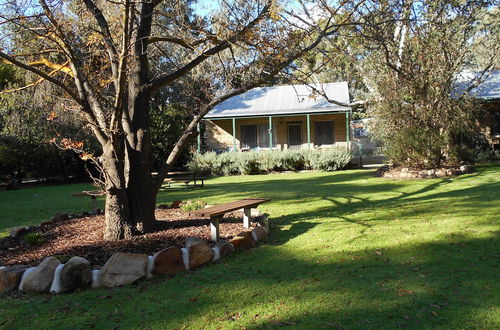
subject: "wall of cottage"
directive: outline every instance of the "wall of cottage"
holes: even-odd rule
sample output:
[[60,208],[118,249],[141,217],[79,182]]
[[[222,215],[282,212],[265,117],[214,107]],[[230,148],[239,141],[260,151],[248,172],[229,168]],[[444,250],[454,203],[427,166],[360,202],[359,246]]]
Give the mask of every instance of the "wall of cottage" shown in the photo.
[[[205,137],[206,141],[205,149],[209,150],[225,150],[233,148],[232,123],[232,119],[226,119],[224,120],[205,121],[206,129]],[[289,149],[288,140],[288,123],[302,123],[302,148],[307,148],[307,119],[305,115],[298,116],[272,117],[274,130],[272,135],[276,134],[276,148],[282,150]],[[315,122],[326,121],[333,121],[334,128],[333,130],[335,143],[346,142],[346,114],[338,114],[312,115],[310,117],[311,141],[311,147],[315,148]],[[239,150],[241,147],[241,125],[257,125],[261,124],[268,125],[269,121],[268,117],[262,118],[252,118],[236,119],[236,145]]]

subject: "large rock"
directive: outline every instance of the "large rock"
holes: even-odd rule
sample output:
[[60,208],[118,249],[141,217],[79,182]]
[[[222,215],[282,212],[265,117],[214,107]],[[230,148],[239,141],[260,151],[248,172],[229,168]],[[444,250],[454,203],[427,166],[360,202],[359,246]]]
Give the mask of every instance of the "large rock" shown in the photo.
[[61,292],[69,292],[74,290],[78,288],[86,288],[90,286],[92,282],[92,272],[89,261],[83,258],[75,256],[70,259],[64,266],[61,272],[60,278]]
[[36,268],[25,277],[23,287],[23,291],[44,292],[48,292],[51,286],[55,270],[60,263],[58,259],[54,257],[48,257],[41,262]]
[[185,241],[185,248],[189,250],[190,247],[198,244],[205,243],[205,241],[200,238],[196,237],[187,237]]
[[462,173],[468,173],[472,172],[472,166],[467,164],[465,165],[461,165],[459,169]]
[[100,284],[105,287],[113,287],[131,284],[132,283],[146,275],[147,260],[148,256],[144,254],[135,254],[118,252],[111,257],[102,268],[100,274]]
[[159,252],[155,255],[154,264],[154,269],[153,273],[159,274],[170,275],[185,271],[185,265],[183,261],[182,252],[180,248],[174,247],[170,247]]
[[270,230],[270,222],[267,216],[265,214],[258,218],[258,224],[264,228],[265,229],[268,234]]
[[262,241],[266,239],[267,233],[267,231],[263,228],[265,227],[258,226],[253,229],[253,233],[254,239],[258,241]]
[[251,247],[255,245],[255,242],[253,237],[252,236],[252,231],[250,230],[246,230],[241,232],[236,236],[232,239],[231,238],[230,242],[236,249],[241,248]]
[[230,254],[234,252],[234,247],[231,243],[227,241],[222,240],[218,242],[217,242],[215,246],[219,248],[219,252],[220,258],[223,258]]
[[189,257],[189,265],[190,269],[196,268],[201,266],[207,263],[211,262],[214,255],[214,253],[208,244],[201,240],[198,241],[194,240],[190,240],[189,243],[187,238],[186,243],[186,248],[188,249]]
[[447,176],[447,173],[445,168],[440,168],[435,171],[435,175],[439,178],[442,178]]
[[20,227],[15,227],[11,229],[10,234],[11,237],[18,237],[25,234],[26,233],[30,230],[30,227],[28,226],[18,226]]
[[18,286],[21,280],[23,274],[28,267],[23,265],[17,265],[13,266],[7,267],[0,269],[0,293],[4,293],[9,292],[15,290]]

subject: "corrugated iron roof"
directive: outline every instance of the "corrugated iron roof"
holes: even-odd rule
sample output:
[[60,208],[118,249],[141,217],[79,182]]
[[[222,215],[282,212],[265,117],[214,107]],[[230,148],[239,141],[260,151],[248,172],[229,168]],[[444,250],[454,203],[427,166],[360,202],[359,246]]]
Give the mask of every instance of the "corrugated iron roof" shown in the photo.
[[[470,95],[476,98],[488,100],[500,99],[500,70],[493,70],[486,73],[486,77],[484,81],[479,85],[471,90]],[[480,73],[468,71],[461,73],[459,78],[457,82],[455,91],[457,95],[463,94],[471,85]]]
[[[212,109],[205,117],[206,119],[214,118],[263,116],[329,112],[340,111],[348,111],[350,107],[341,106],[328,102],[324,97],[317,95],[313,97],[313,91],[311,87],[307,85],[286,85],[284,86],[258,87],[250,90],[240,95],[235,96],[221,103]],[[337,82],[335,83],[326,83],[318,85],[312,85],[316,88],[325,92],[328,98],[342,103],[349,104],[350,102],[347,82]]]

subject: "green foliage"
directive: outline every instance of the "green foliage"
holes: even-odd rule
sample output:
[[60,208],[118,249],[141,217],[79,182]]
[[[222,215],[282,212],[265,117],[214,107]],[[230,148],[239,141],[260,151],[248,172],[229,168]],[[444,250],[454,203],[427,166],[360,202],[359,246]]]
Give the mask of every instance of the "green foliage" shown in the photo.
[[181,203],[180,208],[183,212],[189,212],[201,209],[205,207],[206,205],[206,203],[202,201],[188,201],[184,203]]
[[481,162],[486,162],[491,161],[500,160],[500,151],[496,150],[496,151],[491,149],[488,149],[484,150],[475,150],[474,157],[476,161]]
[[30,232],[32,233],[27,233],[27,234],[23,236],[23,240],[32,246],[37,246],[42,244],[46,242],[47,240],[43,235],[42,233],[36,232]]
[[351,158],[351,152],[345,147],[340,146],[324,150],[295,150],[252,152],[228,152],[218,155],[214,152],[208,152],[204,154],[195,153],[188,165],[191,171],[206,174],[220,175],[251,174],[268,173],[274,171],[296,171],[306,169],[310,169],[322,171],[333,171],[346,168]]
[[324,152],[314,153],[310,153],[309,162],[311,168],[316,170],[325,171],[334,171],[344,169],[351,159],[351,154],[344,149],[340,148],[334,148],[336,149],[325,150]]
[[[177,105],[168,104],[165,95],[159,95],[154,107],[151,108],[151,136],[152,150],[153,166],[156,171],[164,163],[166,158],[190,121],[190,117],[183,108]],[[192,140],[190,144],[184,149],[177,162],[178,163],[185,164],[189,159],[191,149],[195,140]]]

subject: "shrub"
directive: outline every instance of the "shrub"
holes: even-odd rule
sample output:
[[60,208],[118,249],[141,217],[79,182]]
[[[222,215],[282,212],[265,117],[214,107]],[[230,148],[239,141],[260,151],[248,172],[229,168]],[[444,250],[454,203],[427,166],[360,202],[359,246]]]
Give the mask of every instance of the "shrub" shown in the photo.
[[311,169],[323,171],[333,171],[345,168],[351,159],[351,154],[349,150],[346,146],[337,146],[330,149],[322,150],[295,150],[252,152],[228,152],[218,155],[213,152],[208,152],[204,154],[194,154],[192,159],[188,165],[191,170],[200,173],[218,175],[249,174],[254,174],[265,173],[273,171],[295,171],[305,169]]
[[312,169],[323,171],[334,171],[338,170],[343,169],[347,166],[351,158],[350,152],[338,148],[334,148],[336,149],[331,149],[320,152],[312,153],[310,154],[309,163]]
[[28,233],[23,237],[24,241],[28,243],[29,245],[34,246],[40,245],[46,242],[47,241],[43,234],[36,232],[31,232],[33,233]]
[[184,212],[189,212],[201,209],[205,207],[206,205],[206,203],[202,201],[188,201],[184,203],[183,202],[180,206],[180,209]]
[[476,150],[474,153],[474,159],[479,162],[483,162],[492,161],[499,159],[500,159],[500,153],[491,149],[487,149],[485,150]]

